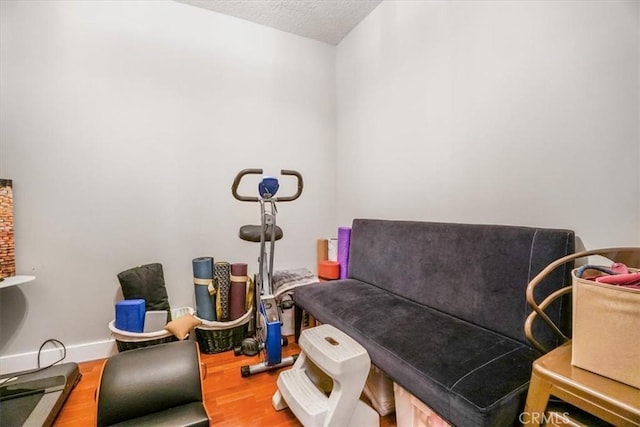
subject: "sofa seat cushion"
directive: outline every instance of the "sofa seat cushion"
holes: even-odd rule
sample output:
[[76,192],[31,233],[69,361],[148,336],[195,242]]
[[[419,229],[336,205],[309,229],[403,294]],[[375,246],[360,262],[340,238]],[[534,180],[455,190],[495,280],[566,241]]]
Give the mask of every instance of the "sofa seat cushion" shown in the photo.
[[518,341],[388,292],[373,285],[353,279],[309,285],[296,290],[294,302],[321,322],[331,324],[351,336],[368,350],[372,362],[399,384],[455,426],[506,426],[516,423],[525,399],[533,361],[539,356],[535,351]]

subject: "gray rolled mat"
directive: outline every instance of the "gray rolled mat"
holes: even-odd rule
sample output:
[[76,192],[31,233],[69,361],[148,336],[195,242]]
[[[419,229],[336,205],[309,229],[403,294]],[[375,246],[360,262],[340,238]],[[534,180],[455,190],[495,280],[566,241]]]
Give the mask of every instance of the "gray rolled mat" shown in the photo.
[[199,318],[211,321],[217,321],[215,307],[215,288],[213,283],[214,273],[213,269],[214,259],[211,257],[200,257],[192,260],[193,272],[194,288],[196,303],[196,314]]
[[240,318],[247,310],[245,304],[246,304],[247,282],[247,264],[243,263],[235,263],[231,265],[231,280],[230,303],[230,319],[233,320]]
[[226,262],[215,262],[215,274],[218,285],[218,291],[216,313],[219,321],[228,321],[230,317],[229,306],[229,298],[231,285],[230,276],[230,263]]

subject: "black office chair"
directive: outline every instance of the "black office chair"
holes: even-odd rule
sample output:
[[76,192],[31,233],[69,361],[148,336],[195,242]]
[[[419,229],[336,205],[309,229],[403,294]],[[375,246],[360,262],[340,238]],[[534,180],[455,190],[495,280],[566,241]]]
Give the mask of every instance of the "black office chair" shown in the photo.
[[103,367],[97,392],[97,411],[96,422],[97,426],[209,426],[209,419],[204,406],[202,388],[199,353],[197,345],[194,341],[179,341],[126,351],[113,356],[106,361]]

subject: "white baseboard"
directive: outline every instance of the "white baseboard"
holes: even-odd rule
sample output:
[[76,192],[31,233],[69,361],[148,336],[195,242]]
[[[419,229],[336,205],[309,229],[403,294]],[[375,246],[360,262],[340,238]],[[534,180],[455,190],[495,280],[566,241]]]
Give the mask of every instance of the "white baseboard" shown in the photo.
[[[117,353],[117,348],[114,338],[109,340],[66,346],[66,357],[59,363],[74,362],[81,362],[106,358]],[[32,352],[10,355],[0,357],[0,374],[4,374],[37,368],[38,362],[38,351]],[[63,348],[54,343],[48,343],[42,350],[40,356],[40,366],[43,367],[55,362],[63,356]]]

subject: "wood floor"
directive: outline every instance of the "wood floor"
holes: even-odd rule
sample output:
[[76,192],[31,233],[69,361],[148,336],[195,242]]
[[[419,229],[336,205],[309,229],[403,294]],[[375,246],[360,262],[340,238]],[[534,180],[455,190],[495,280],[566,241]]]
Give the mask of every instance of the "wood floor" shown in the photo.
[[[213,426],[229,427],[246,426],[301,426],[289,408],[279,412],[274,410],[271,404],[271,398],[276,389],[276,382],[279,371],[264,372],[242,379],[239,367],[259,362],[259,357],[234,356],[232,350],[222,353],[209,355],[201,354],[201,360],[206,365],[207,374],[203,382],[205,406]],[[104,360],[79,363],[82,378],[70,395],[65,405],[54,423],[55,427],[95,426],[96,403],[94,399],[99,377]],[[380,417],[380,426],[385,427],[396,427],[395,414]],[[290,336],[288,346],[282,350],[285,356],[299,353],[299,349]]]

